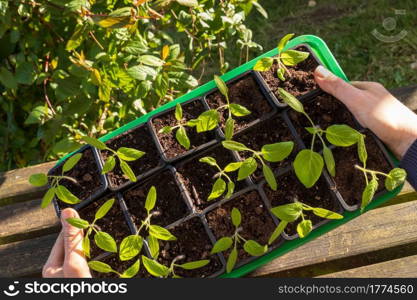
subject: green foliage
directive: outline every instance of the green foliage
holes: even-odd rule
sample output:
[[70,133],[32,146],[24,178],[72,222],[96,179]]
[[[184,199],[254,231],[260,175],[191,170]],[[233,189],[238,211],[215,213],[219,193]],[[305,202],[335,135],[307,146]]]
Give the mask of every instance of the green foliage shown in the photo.
[[47,185],[49,181],[49,188],[42,198],[41,208],[45,208],[47,206],[51,203],[55,196],[60,200],[68,204],[74,205],[82,201],[77,197],[63,185],[60,185],[60,181],[63,179],[69,180],[76,183],[75,179],[71,177],[65,176],[64,173],[70,171],[78,163],[82,156],[82,153],[77,153],[72,156],[66,160],[62,167],[61,175],[49,175],[42,173],[32,174],[28,180],[30,184],[36,187],[39,187]]
[[240,235],[239,233],[241,230],[240,226],[242,221],[242,217],[240,211],[234,207],[231,212],[231,221],[235,229],[234,234],[230,237],[223,237],[217,240],[212,249],[210,254],[214,254],[227,251],[227,250],[231,249],[227,259],[226,270],[227,274],[231,272],[236,264],[238,256],[238,245],[243,243],[243,248],[249,255],[254,256],[260,256],[264,254],[268,251],[268,246],[266,245],[263,246],[253,240],[247,240]]
[[222,142],[223,147],[230,150],[235,151],[247,151],[252,153],[252,156],[244,160],[238,167],[238,180],[242,180],[248,177],[254,173],[258,167],[258,161],[261,163],[264,176],[268,184],[273,190],[277,190],[277,184],[276,179],[271,168],[267,165],[265,161],[274,162],[278,162],[283,160],[287,158],[291,153],[294,147],[294,143],[292,141],[269,144],[262,146],[261,150],[257,151],[249,148],[243,144],[235,141],[227,140]]
[[117,274],[120,278],[131,278],[133,277],[139,272],[140,268],[140,259],[138,259],[127,269],[122,273],[120,273],[116,271],[109,265],[103,262],[97,261],[98,260],[93,260],[88,262],[88,266],[93,270],[102,273],[113,273]]
[[285,81],[285,73],[290,74],[286,66],[294,66],[308,58],[309,54],[310,53],[296,50],[283,50],[289,41],[293,38],[294,34],[287,34],[280,40],[277,47],[278,51],[278,55],[272,58],[270,57],[263,58],[257,61],[253,68],[254,70],[263,72],[270,70],[275,62],[278,66],[277,71],[277,75],[280,80]]
[[189,123],[184,120],[183,119],[183,113],[181,105],[177,102],[174,113],[177,124],[174,126],[166,126],[160,129],[158,133],[166,134],[170,134],[176,129],[175,137],[179,144],[188,150],[190,147],[190,141],[188,136],[186,130],[185,126],[190,126]]
[[124,124],[185,93],[199,84],[193,74],[203,77],[209,63],[218,62],[217,68],[224,72],[228,69],[230,53],[236,58],[235,49],[241,50],[241,57],[249,61],[249,50],[262,48],[252,40],[252,31],[245,26],[246,19],[253,7],[265,17],[265,12],[259,4],[253,0],[231,1],[126,1],[122,0],[102,1],[72,0],[7,1],[0,0],[0,40],[2,46],[0,52],[0,144],[4,146],[0,151],[0,171],[57,158],[80,147],[78,141],[81,136],[99,136]]
[[301,221],[297,225],[297,232],[301,238],[305,237],[311,232],[313,228],[311,220],[306,219],[306,215],[302,211],[312,211],[316,215],[322,218],[329,219],[341,219],[344,217],[339,214],[323,208],[312,207],[301,202],[295,202],[271,208],[271,212],[280,220],[280,223],[271,235],[268,244],[272,244],[281,234],[285,229],[288,224],[296,221],[301,218]]
[[[317,181],[320,177],[325,165],[331,176],[336,177],[336,163],[332,151],[327,145],[323,137],[324,135],[328,141],[335,146],[348,147],[357,144],[359,157],[366,160],[367,155],[364,141],[365,136],[356,130],[345,124],[336,124],[330,126],[325,130],[316,125],[307,113],[305,112],[303,104],[295,97],[281,88],[278,88],[279,93],[284,102],[294,110],[304,115],[312,126],[304,128],[312,135],[312,140],[310,148],[301,150],[297,155],[294,161],[294,168],[297,177],[304,186],[311,188]],[[314,151],[315,140],[317,136],[322,144],[322,154]]]
[[193,261],[181,264],[177,264],[176,262],[185,258],[181,255],[174,259],[171,263],[169,267],[163,265],[156,260],[155,259],[151,259],[145,256],[142,256],[144,266],[148,272],[152,275],[156,277],[161,277],[166,278],[170,277],[175,278],[179,278],[181,277],[175,274],[175,269],[180,268],[186,270],[192,270],[204,267],[211,261],[207,260],[203,260]]
[[[79,218],[69,218],[65,220],[73,226],[85,231],[85,235],[82,243],[84,254],[88,257],[90,257],[90,236],[94,231],[94,241],[97,246],[101,249],[108,252],[117,253],[117,246],[115,241],[113,237],[107,233],[100,230],[100,229],[96,224],[97,220],[104,218],[113,206],[115,201],[113,198],[108,200],[102,205],[98,209],[95,214],[94,220],[90,223],[86,220]],[[97,267],[103,266],[101,262],[99,262]],[[94,261],[93,265],[97,264]]]
[[199,161],[207,164],[216,168],[218,172],[215,176],[216,179],[213,186],[210,194],[207,200],[210,201],[218,198],[226,192],[225,198],[227,199],[230,198],[234,191],[235,184],[227,173],[229,173],[237,170],[241,167],[242,163],[240,162],[232,162],[226,165],[224,169],[223,169],[218,165],[216,160],[212,157],[202,157]]
[[101,173],[105,174],[113,170],[116,165],[116,157],[119,162],[120,168],[125,176],[132,182],[136,182],[137,180],[136,176],[131,168],[127,162],[134,161],[140,158],[147,153],[136,149],[124,147],[121,147],[115,151],[107,146],[102,142],[97,139],[88,136],[84,136],[80,138],[90,145],[97,148],[101,151],[105,150],[113,153],[108,157],[104,163]]

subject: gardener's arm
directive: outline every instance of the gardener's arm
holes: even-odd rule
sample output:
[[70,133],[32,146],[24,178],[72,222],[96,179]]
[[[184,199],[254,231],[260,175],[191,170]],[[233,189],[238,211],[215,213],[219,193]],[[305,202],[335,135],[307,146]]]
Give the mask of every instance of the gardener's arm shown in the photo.
[[347,83],[333,74],[323,67],[319,66],[315,72],[315,78],[317,82],[323,90],[331,94],[343,102],[354,115],[361,125],[373,131],[381,140],[385,142],[401,161],[400,165],[407,171],[408,175],[407,179],[414,188],[417,189],[417,115],[410,110],[386,90],[381,84],[373,82],[352,82],[352,84]]
[[52,249],[49,257],[43,269],[43,277],[52,278],[81,278],[92,277],[84,255],[82,247],[83,232],[82,230],[70,225],[66,220],[68,218],[79,218],[78,213],[69,207],[61,212],[61,217],[62,229]]

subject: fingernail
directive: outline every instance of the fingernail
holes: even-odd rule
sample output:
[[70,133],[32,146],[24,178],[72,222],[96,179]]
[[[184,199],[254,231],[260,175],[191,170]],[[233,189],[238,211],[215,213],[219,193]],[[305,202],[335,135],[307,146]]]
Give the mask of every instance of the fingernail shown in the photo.
[[61,220],[63,223],[67,223],[64,221],[69,218],[78,217],[78,216],[75,210],[74,210],[70,208],[67,208],[61,211]]
[[329,70],[324,67],[320,65],[316,68],[315,72],[320,76],[318,77],[325,78],[326,78],[333,75]]

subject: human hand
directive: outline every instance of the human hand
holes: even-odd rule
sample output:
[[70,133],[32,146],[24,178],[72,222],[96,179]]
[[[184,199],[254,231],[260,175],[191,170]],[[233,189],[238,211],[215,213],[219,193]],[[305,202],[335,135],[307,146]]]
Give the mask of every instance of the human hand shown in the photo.
[[417,115],[409,109],[385,89],[381,84],[374,82],[354,82],[348,83],[336,76],[324,67],[320,66],[315,69],[315,79],[321,89],[335,97],[345,104],[362,126],[371,130],[400,158],[404,156],[406,152],[411,145],[417,138]]
[[83,231],[69,224],[65,219],[72,218],[79,218],[78,212],[70,208],[66,208],[61,213],[61,217],[62,229],[51,251],[49,258],[43,268],[42,275],[46,278],[89,278],[91,275],[87,262],[82,249]]

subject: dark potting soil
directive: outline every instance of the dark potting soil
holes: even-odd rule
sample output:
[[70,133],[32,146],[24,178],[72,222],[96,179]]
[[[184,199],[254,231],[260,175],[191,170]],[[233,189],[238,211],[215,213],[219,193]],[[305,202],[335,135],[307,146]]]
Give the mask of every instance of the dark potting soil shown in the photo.
[[[257,191],[251,191],[241,195],[227,202],[206,214],[206,218],[209,226],[217,240],[223,237],[231,236],[235,233],[235,228],[231,220],[231,212],[234,207],[240,210],[242,217],[241,230],[239,233],[242,237],[248,240],[254,240],[262,245],[267,245],[270,236],[276,227],[274,222],[265,205]],[[243,250],[243,244],[238,245],[238,258],[241,260],[251,256]],[[225,254],[226,261],[231,250],[227,250]]]
[[[185,163],[177,166],[177,174],[187,190],[194,205],[198,210],[202,210],[214,203],[222,199],[223,197],[209,201],[207,201],[209,195],[210,195],[215,179],[213,178],[219,171],[215,168],[205,163],[199,162],[199,159],[206,156],[210,156],[216,159],[219,166],[223,169],[228,164],[235,161],[235,159],[231,152],[220,145],[209,151],[205,152]],[[235,184],[235,192],[247,186],[245,181],[237,181],[237,172],[230,172],[228,174]]]
[[[362,192],[366,185],[365,178],[360,170],[354,168],[355,164],[362,166],[362,163],[359,161],[357,151],[357,145],[345,148],[339,147],[334,149],[333,151],[336,167],[336,177],[333,179],[336,185],[337,190],[338,190],[347,204],[353,206],[361,203]],[[387,173],[391,170],[391,166],[387,161],[383,153],[378,146],[376,142],[368,131],[365,141],[366,147],[368,154],[367,164],[366,168]],[[384,182],[385,178],[379,177],[379,186],[377,192],[384,190]]]
[[[291,203],[298,201],[313,207],[318,207],[327,209],[339,213],[340,207],[332,195],[329,187],[323,175],[312,188],[307,189],[297,178],[294,172],[289,172],[277,177],[278,187],[277,191],[271,190],[267,184],[264,184],[263,188],[267,197],[270,202],[272,207],[274,207]],[[291,236],[297,233],[296,229],[297,225],[301,220],[301,219],[288,224],[288,225],[285,229],[285,233]],[[309,220],[311,220],[314,225],[324,220],[325,219],[319,217],[308,211],[303,211]]]
[[[153,119],[152,124],[157,134],[158,139],[161,145],[162,150],[166,157],[170,159],[180,155],[189,151],[179,144],[175,137],[176,129],[171,133],[168,134],[158,133],[160,129],[166,126],[176,126],[178,122],[175,118],[174,109],[164,114]],[[196,128],[185,127],[187,135],[190,140],[190,150],[194,149],[215,139],[216,138],[215,131],[210,131],[201,133],[197,133]],[[192,119],[195,119],[206,110],[203,104],[198,100],[182,105],[183,113],[183,120],[188,121]]]
[[[145,152],[145,154],[140,158],[134,161],[127,162],[136,176],[142,175],[151,170],[159,166],[161,166],[162,162],[158,154],[158,151],[150,134],[149,129],[145,126],[141,126],[139,127],[128,131],[107,142],[106,145],[110,148],[116,151],[118,148],[123,147],[133,148]],[[110,184],[113,188],[117,188],[129,181],[129,179],[123,173],[120,167],[118,159],[116,159],[117,163],[114,169],[106,174]],[[108,157],[113,154],[109,151],[103,150],[105,151],[101,151],[101,155],[104,161],[106,161]]]
[[[103,183],[100,177],[100,173],[95,160],[94,155],[91,149],[87,149],[82,153],[82,157],[77,164],[69,171],[63,174],[74,179],[78,182],[76,183],[69,180],[65,179],[60,180],[60,184],[64,186],[69,190],[82,201],[87,200],[97,192],[103,188]],[[61,175],[63,163],[61,166],[56,169],[49,175]],[[61,201],[58,201],[58,204],[61,209],[68,207],[72,207],[74,205],[69,205]]]
[[[332,96],[326,93],[316,97],[311,101],[304,103],[304,108],[306,112],[317,126],[324,130],[331,125],[338,124],[345,124],[353,128],[357,129],[357,124],[354,120],[354,117],[344,104]],[[311,127],[311,125],[307,118],[302,114],[290,109],[288,115],[301,138],[307,147],[311,146],[312,135],[304,127]],[[319,147],[314,150],[318,151],[322,149],[320,140],[316,137],[315,145]]]
[[[271,106],[263,94],[260,87],[252,75],[247,75],[228,86],[229,90],[229,97],[230,103],[233,103],[241,105],[248,109],[251,113],[249,115],[242,117],[233,117],[235,121],[235,132],[248,127],[250,123],[265,116],[273,110]],[[217,91],[207,96],[206,101],[211,109],[216,109],[227,104],[225,97],[218,91]],[[228,119],[228,110],[220,109],[220,125],[222,129],[224,129],[226,120]]]
[[[118,246],[123,239],[123,238],[131,234],[124,215],[121,209],[115,196],[109,196],[96,201],[95,201],[89,205],[79,211],[80,218],[84,219],[90,222],[90,224],[94,221],[95,214],[99,207],[105,203],[109,199],[114,198],[115,202],[110,210],[105,216],[104,218],[97,220],[95,224],[103,231],[111,235],[116,241]],[[105,252],[105,251],[97,247],[94,242],[94,232],[92,232],[90,236],[91,254],[91,258],[95,257],[99,254]]]
[[188,208],[182,196],[180,189],[176,183],[173,173],[167,170],[152,177],[145,183],[136,186],[123,193],[123,198],[137,228],[141,225],[142,221],[146,219],[147,215],[147,211],[144,207],[147,194],[152,186],[155,186],[157,193],[157,200],[153,212],[158,212],[159,214],[152,217],[151,222],[153,224],[162,226],[166,226],[186,216],[188,212]]
[[[121,274],[125,271],[136,262],[136,260],[140,258],[140,256],[138,256],[133,259],[126,261],[121,261],[117,255],[111,255],[99,260],[100,261],[107,264],[111,266],[113,270],[114,270]],[[109,273],[102,273],[91,270],[92,277],[95,278],[119,278],[119,276],[113,272]],[[148,273],[147,272],[143,265],[141,260],[139,272],[137,274],[134,278],[151,278],[152,276]]]
[[[293,67],[287,67],[290,74],[285,73],[286,80],[282,81],[278,78],[277,74],[278,64],[275,63],[270,70],[263,72],[259,72],[264,79],[268,86],[279,101],[283,102],[278,93],[278,88],[282,88],[296,97],[304,95],[311,91],[319,88],[315,81],[313,72],[318,65],[318,63],[310,53],[309,57],[304,61],[300,63]],[[299,47],[295,50],[309,52],[309,50],[305,47]]]
[[[242,143],[253,150],[260,151],[262,147],[267,144],[271,144],[280,142],[293,141],[294,143],[294,148],[292,153],[284,160],[280,162],[265,162],[274,170],[281,167],[287,167],[291,161],[293,161],[297,152],[299,147],[292,135],[290,130],[279,114],[275,114],[274,116],[267,120],[257,124],[253,127],[236,135],[235,140],[238,142]],[[256,182],[259,182],[263,177],[262,166],[259,162],[256,172],[252,175],[252,179]],[[238,153],[243,160],[252,156],[252,152],[244,151]]]
[[175,269],[176,274],[182,277],[207,277],[214,274],[222,269],[222,265],[218,256],[209,254],[212,248],[212,244],[206,232],[203,224],[198,217],[194,217],[170,229],[170,232],[178,239],[175,241],[160,241],[160,254],[158,258],[159,262],[167,266],[169,266],[174,259],[179,256],[184,255],[184,258],[176,263],[180,264],[193,261],[206,259],[211,260],[209,264],[201,268],[193,270],[184,270],[180,268]]

